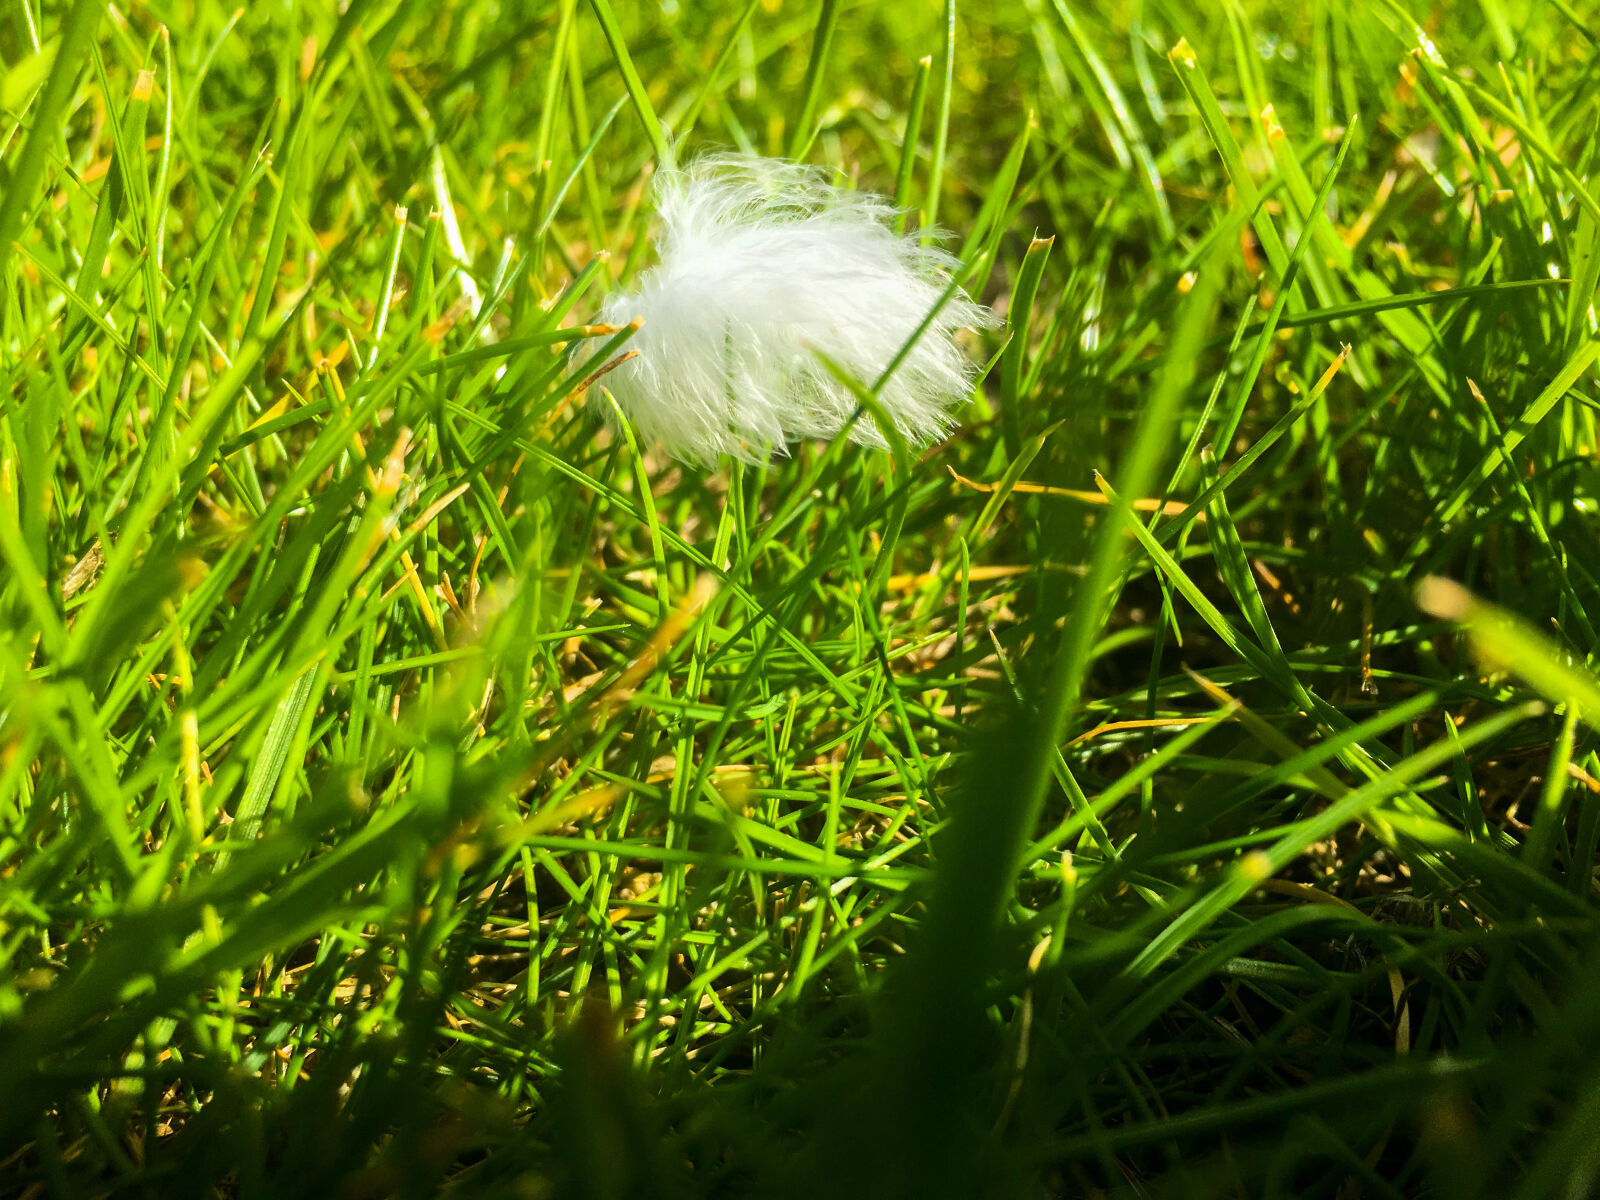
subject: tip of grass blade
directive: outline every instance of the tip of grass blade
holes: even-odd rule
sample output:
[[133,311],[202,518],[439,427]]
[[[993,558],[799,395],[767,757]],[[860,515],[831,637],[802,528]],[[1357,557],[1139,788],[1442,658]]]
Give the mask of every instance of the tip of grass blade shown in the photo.
[[1451,580],[1437,576],[1429,576],[1420,581],[1414,592],[1415,600],[1419,608],[1441,619],[1453,621],[1463,621],[1467,619],[1475,603],[1473,596],[1466,588]]

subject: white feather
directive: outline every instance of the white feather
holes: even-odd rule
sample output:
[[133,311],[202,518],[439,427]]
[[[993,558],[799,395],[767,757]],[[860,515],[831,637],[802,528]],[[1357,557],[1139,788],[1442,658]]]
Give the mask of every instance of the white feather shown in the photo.
[[829,185],[818,171],[791,162],[738,156],[713,156],[659,179],[659,265],[644,273],[633,290],[608,296],[599,319],[616,325],[643,319],[628,346],[640,353],[605,376],[605,385],[643,438],[660,442],[674,457],[707,463],[724,454],[748,461],[761,461],[796,439],[834,437],[846,428],[858,443],[884,444],[870,414],[855,420],[859,400],[823,366],[818,350],[870,388],[934,311],[938,310],[877,396],[901,434],[913,445],[926,445],[949,432],[952,411],[970,392],[974,366],[953,339],[955,330],[998,325],[996,315],[958,291],[941,305],[957,260],[943,251],[892,231],[893,208],[884,198]]

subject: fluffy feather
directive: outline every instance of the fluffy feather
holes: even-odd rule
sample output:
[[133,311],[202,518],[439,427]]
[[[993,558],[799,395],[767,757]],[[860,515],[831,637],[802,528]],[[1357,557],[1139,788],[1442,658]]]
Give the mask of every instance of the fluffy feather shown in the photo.
[[[659,265],[643,274],[633,291],[613,293],[605,302],[600,320],[620,325],[641,317],[644,324],[628,344],[640,354],[605,376],[605,384],[641,435],[688,461],[712,462],[721,454],[758,462],[797,439],[836,437],[851,421],[859,402],[824,368],[816,349],[871,387],[940,302],[957,262],[952,255],[891,230],[894,209],[883,197],[830,186],[818,171],[788,161],[715,155],[659,179]],[[951,337],[957,329],[995,326],[996,315],[959,292],[945,302],[878,395],[903,437],[916,446],[932,442],[950,430],[952,409],[964,399],[972,383],[973,365]],[[864,414],[848,431],[856,442],[883,445],[873,418]]]

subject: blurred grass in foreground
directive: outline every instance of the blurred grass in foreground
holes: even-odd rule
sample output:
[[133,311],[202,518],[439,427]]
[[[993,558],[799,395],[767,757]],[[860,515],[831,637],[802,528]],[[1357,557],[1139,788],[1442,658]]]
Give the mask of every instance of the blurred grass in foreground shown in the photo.
[[[718,1195],[1585,1196],[1600,1177],[1599,899],[1597,325],[1597,10],[1481,4],[1078,5],[1059,0],[940,3],[455,3],[35,5],[0,14],[0,1170],[5,1192],[67,1196]],[[899,199],[911,224],[942,224],[1009,326],[971,351],[993,365],[954,438],[909,465],[851,445],[805,446],[768,469],[685,470],[605,430],[571,356],[625,353],[627,334],[585,327],[606,288],[647,266],[651,171],[716,145],[808,158]]]

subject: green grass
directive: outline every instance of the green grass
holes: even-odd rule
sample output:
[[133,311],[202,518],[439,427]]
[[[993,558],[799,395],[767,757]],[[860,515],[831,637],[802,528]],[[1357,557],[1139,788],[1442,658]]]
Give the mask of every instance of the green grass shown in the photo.
[[[1316,4],[595,0],[124,5],[15,2],[0,18],[0,1193],[66,1196],[1585,1196],[1600,1186],[1600,641],[1600,481],[1594,295],[1600,279],[1600,7],[1320,0]],[[1009,325],[970,347],[990,368],[951,440],[921,456],[809,444],[767,468],[685,469],[605,427],[602,387],[581,394],[573,353],[622,354],[627,336],[584,329],[607,289],[649,265],[650,173],[713,146],[801,156],[898,198],[912,228],[937,220]]]

